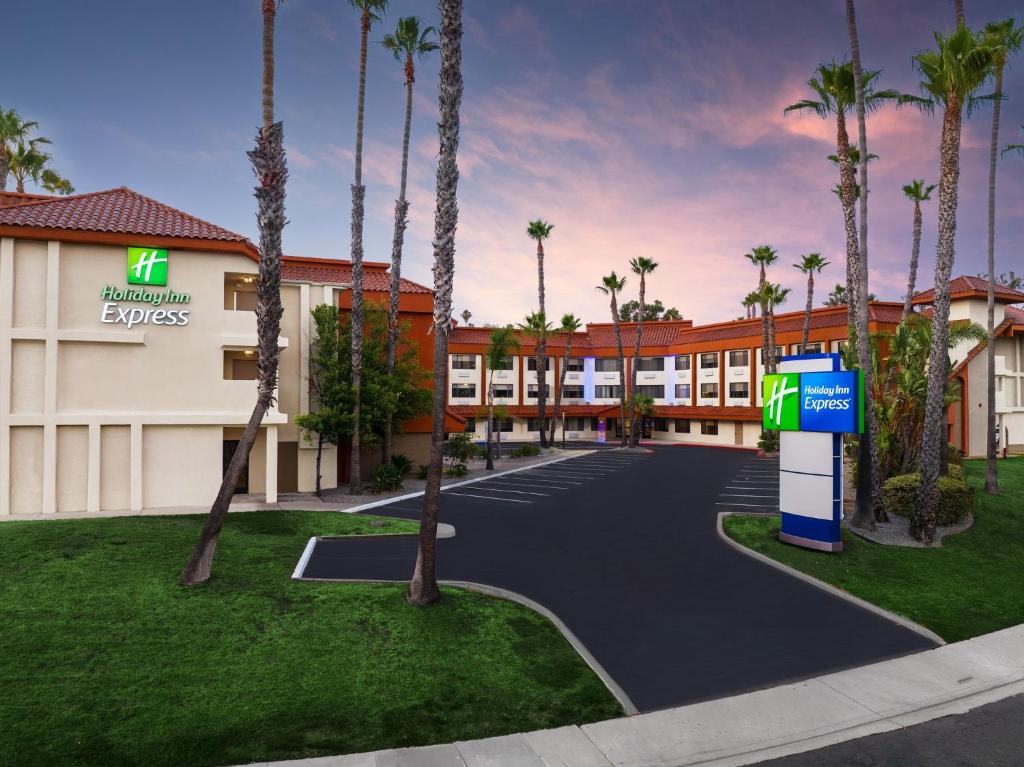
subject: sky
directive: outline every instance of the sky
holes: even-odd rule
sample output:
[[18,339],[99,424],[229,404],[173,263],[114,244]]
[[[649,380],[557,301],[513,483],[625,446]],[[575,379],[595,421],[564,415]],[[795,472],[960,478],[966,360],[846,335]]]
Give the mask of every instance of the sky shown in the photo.
[[[555,320],[568,311],[589,322],[610,321],[608,302],[594,287],[612,270],[624,274],[632,257],[649,256],[659,264],[647,292],[698,323],[729,320],[743,313],[738,302],[756,285],[757,273],[742,256],[757,244],[771,244],[781,256],[768,278],[793,289],[786,309],[798,310],[804,304],[804,278],[792,265],[806,252],[820,252],[832,263],[818,279],[819,305],[830,286],[845,279],[841,207],[831,191],[839,174],[826,157],[835,150],[835,122],[783,114],[784,106],[810,95],[805,83],[819,63],[848,55],[845,6],[841,0],[633,0],[465,0],[464,75],[454,313],[471,310],[474,323],[515,323],[537,307],[535,244],[525,235],[528,220],[540,217],[554,224],[545,262],[548,313]],[[0,104],[38,122],[53,142],[55,165],[82,192],[125,186],[257,240],[251,172],[246,156],[260,121],[260,0],[103,0],[5,0],[6,15],[22,32],[5,36],[5,63],[0,69]],[[358,15],[342,0],[286,0],[278,14],[276,106],[284,125],[288,160],[286,254],[348,258],[359,44]],[[883,299],[902,300],[910,252],[912,206],[900,189],[914,177],[936,183],[941,117],[886,106],[867,120],[869,150],[880,157],[870,164],[870,289]],[[403,15],[419,15],[427,25],[438,23],[434,0],[392,0],[388,14],[370,33],[364,157],[366,259],[389,261],[400,164],[404,94],[401,66],[378,43]],[[858,0],[858,22],[864,68],[881,69],[880,86],[919,92],[911,58],[954,24],[952,0]],[[437,54],[417,64],[409,176],[410,222],[404,252],[403,276],[431,286],[438,64]],[[964,124],[955,275],[985,269],[988,153],[992,111],[984,108]],[[996,269],[1024,271],[1024,161],[1008,157],[999,164]],[[1006,74],[1001,144],[1024,141],[1024,55]],[[1024,0],[966,0],[967,23],[976,25],[1013,15],[1024,22]],[[932,285],[937,202],[925,203],[919,287]],[[629,274],[623,300],[636,298],[637,279]]]

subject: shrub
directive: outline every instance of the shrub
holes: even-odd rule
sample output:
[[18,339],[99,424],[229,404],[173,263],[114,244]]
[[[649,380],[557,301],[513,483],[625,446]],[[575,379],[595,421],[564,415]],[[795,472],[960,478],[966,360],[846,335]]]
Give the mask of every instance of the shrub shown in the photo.
[[468,474],[468,468],[466,464],[462,463],[455,463],[443,469],[446,477],[461,477]]
[[[956,524],[963,520],[972,509],[974,501],[974,491],[961,480],[947,476],[939,478],[939,502],[936,519],[936,526],[947,526]],[[920,475],[915,473],[895,476],[885,482],[883,488],[883,502],[887,513],[909,518],[913,515],[920,487]]]
[[426,480],[428,471],[428,465],[420,464],[417,469],[416,478],[420,480]]
[[540,449],[538,445],[530,444],[526,444],[513,449],[510,453],[510,457],[531,457],[540,455]]
[[412,461],[405,455],[396,453],[391,456],[391,465],[399,471],[400,476],[404,477],[412,471]]
[[374,492],[388,492],[400,489],[402,488],[402,474],[399,469],[392,464],[382,464],[374,471],[372,480]]
[[474,443],[471,434],[463,432],[451,435],[444,446],[444,454],[450,458],[453,463],[465,463],[482,453],[481,448]]
[[766,453],[778,452],[779,448],[779,434],[775,431],[762,431],[756,447]]
[[950,463],[948,467],[948,477],[961,482],[965,482],[965,473],[962,464],[956,464]]
[[947,456],[948,464],[962,466],[963,462],[964,452],[958,448],[954,443],[947,443]]

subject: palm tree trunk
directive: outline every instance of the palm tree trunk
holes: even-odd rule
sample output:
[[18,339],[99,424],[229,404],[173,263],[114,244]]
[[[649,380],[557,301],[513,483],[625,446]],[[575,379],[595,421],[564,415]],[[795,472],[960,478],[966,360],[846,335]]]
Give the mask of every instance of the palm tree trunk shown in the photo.
[[547,446],[545,423],[546,401],[546,382],[547,378],[546,361],[546,321],[543,259],[544,255],[542,240],[538,238],[537,246],[539,308],[542,320],[536,351],[536,362],[538,382],[538,398],[539,440],[542,448]]
[[993,106],[989,170],[987,263],[988,269],[987,312],[987,330],[988,336],[986,353],[987,375],[987,405],[986,468],[985,492],[992,494],[999,493],[997,461],[995,397],[995,325],[994,320],[995,264],[994,260],[997,156],[1003,79],[1003,63],[999,61],[995,70],[995,99]]
[[363,227],[365,188],[361,182],[363,134],[364,128],[365,86],[368,34],[372,20],[369,11],[364,9],[361,18],[361,39],[355,158],[355,181],[352,186],[351,253],[352,273],[351,344],[351,360],[353,400],[353,418],[350,461],[350,493],[358,496],[362,491],[360,456],[362,350],[363,342]]
[[6,192],[7,180],[9,174],[9,160],[6,147],[0,144],[0,192]]
[[409,585],[408,601],[416,605],[427,605],[437,601],[441,596],[436,581],[436,541],[443,453],[445,409],[447,384],[447,355],[454,273],[454,240],[458,217],[457,188],[459,176],[456,158],[460,132],[459,113],[463,87],[461,70],[462,0],[441,0],[439,98],[439,129],[440,147],[436,177],[436,197],[434,251],[434,391],[431,448],[415,569]]
[[613,291],[611,299],[611,310],[617,346],[618,363],[620,384],[620,403],[621,447],[627,447],[627,440],[625,426],[626,407],[625,403],[626,389],[626,380],[624,364],[624,356],[620,321],[616,296]]
[[813,272],[808,272],[807,296],[804,321],[802,332],[802,337],[800,349],[801,354],[806,353],[806,349],[809,337],[809,329],[813,306]]
[[773,304],[768,303],[765,312],[765,321],[767,326],[768,344],[771,350],[771,367],[769,372],[773,374],[777,372],[776,326]]
[[316,460],[316,492],[317,497],[322,497],[322,478],[321,471],[324,440],[323,434],[318,434],[318,440]]
[[488,410],[486,432],[486,470],[493,470],[494,466],[493,462],[492,445],[492,440],[491,436],[493,417],[493,371],[491,371],[487,397],[488,401]]
[[633,446],[638,446],[640,441],[639,432],[636,427],[637,410],[636,403],[636,396],[638,380],[638,366],[641,347],[641,339],[645,308],[645,275],[641,273],[639,293],[639,313],[635,337],[632,370],[632,382],[630,402],[630,412],[632,425],[630,437]]
[[770,374],[773,370],[773,362],[774,347],[769,348],[768,316],[766,303],[763,297],[766,283],[766,272],[763,262],[760,267],[759,286],[759,293],[762,297],[760,301],[762,324],[762,363],[766,373]]
[[919,258],[922,223],[922,214],[919,200],[914,200],[913,237],[907,293],[905,298],[901,322],[909,316],[912,306],[912,299],[914,294]]
[[549,434],[549,444],[554,445],[556,428],[560,412],[562,395],[565,383],[567,370],[567,362],[571,358],[572,342],[572,333],[570,332],[567,338],[566,348],[562,368],[560,372],[560,380],[555,396],[552,419]]
[[955,14],[957,24],[960,25],[965,23],[964,5],[963,0],[954,0]]
[[916,539],[929,543],[933,542],[938,500],[938,481],[947,442],[945,397],[948,355],[949,281],[955,257],[955,235],[958,200],[959,156],[962,118],[960,100],[949,94],[944,114],[940,152],[940,167],[937,241],[931,343],[928,365],[925,417],[921,459],[921,488],[909,531]]
[[[412,58],[411,53],[407,58],[405,66],[406,74],[406,103],[399,198],[396,202],[391,268],[388,325],[387,371],[389,376],[394,376],[398,335],[401,267],[404,233],[407,226],[409,205],[406,199],[408,152],[410,139],[414,74]],[[392,451],[393,413],[389,410],[386,416],[385,432],[382,449],[382,458],[384,463],[390,462]]]
[[242,470],[246,464],[264,415],[274,403],[279,359],[278,343],[282,311],[280,279],[281,233],[286,222],[284,205],[287,174],[283,144],[282,123],[274,123],[269,129],[263,128],[257,133],[256,146],[248,155],[260,184],[256,189],[260,235],[259,271],[256,312],[259,348],[257,401],[223,479],[219,490],[189,561],[178,578],[183,585],[194,585],[209,580],[216,545]]
[[19,193],[25,193],[24,176],[17,177],[16,190]]
[[263,22],[262,55],[263,74],[262,79],[262,113],[263,127],[268,128],[273,122],[274,66],[275,68],[274,54],[275,17],[278,0],[263,0],[262,6]]

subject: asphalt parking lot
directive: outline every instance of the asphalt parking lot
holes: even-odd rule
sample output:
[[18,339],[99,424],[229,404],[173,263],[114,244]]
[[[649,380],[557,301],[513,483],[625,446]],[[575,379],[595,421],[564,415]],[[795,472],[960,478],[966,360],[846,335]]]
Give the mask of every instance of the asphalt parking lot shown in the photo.
[[[727,509],[772,513],[778,505],[770,490],[774,465],[745,451],[689,446],[664,446],[644,454],[606,449],[444,490],[440,518],[456,528],[456,536],[438,541],[438,573],[440,579],[477,582],[517,592],[554,611],[643,712],[775,685],[932,647],[924,637],[747,557],[720,540],[716,533],[717,512]],[[305,566],[304,577],[322,579],[408,580],[415,560],[416,540],[408,539],[336,539],[319,541]],[[417,497],[378,507],[367,513],[418,519],[421,501]]]

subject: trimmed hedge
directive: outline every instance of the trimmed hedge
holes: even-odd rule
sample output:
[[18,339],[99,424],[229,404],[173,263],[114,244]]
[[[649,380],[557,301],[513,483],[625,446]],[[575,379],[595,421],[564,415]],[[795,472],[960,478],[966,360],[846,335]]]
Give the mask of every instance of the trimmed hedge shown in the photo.
[[[960,479],[950,476],[939,477],[939,502],[936,519],[936,526],[949,526],[961,522],[973,508],[975,491],[964,483],[962,467],[959,472]],[[883,502],[887,513],[910,518],[916,505],[920,484],[920,475],[916,473],[896,476],[885,481],[883,488]],[[949,474],[955,473],[951,464]]]

